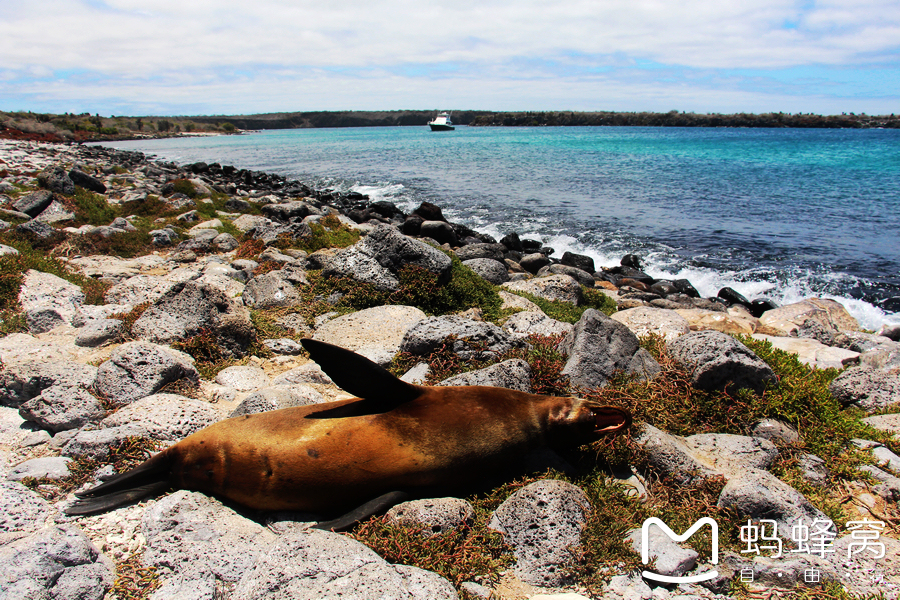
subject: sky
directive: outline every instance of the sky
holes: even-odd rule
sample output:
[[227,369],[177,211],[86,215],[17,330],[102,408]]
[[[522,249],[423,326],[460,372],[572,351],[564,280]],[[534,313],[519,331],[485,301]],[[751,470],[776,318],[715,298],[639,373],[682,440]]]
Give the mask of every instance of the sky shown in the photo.
[[113,115],[173,115],[240,114],[318,110],[569,110],[586,111],[787,112],[892,114],[900,112],[900,0],[572,0],[565,2],[522,0],[457,0],[443,4],[426,0],[144,0],[3,0],[0,4],[0,110]]

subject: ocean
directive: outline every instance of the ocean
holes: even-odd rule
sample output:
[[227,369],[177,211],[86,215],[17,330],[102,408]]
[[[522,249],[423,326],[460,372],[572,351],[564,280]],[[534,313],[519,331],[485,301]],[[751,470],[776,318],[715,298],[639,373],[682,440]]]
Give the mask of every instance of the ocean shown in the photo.
[[839,300],[869,330],[900,319],[900,130],[601,127],[460,127],[450,132],[433,132],[424,127],[402,127],[274,130],[238,135],[113,142],[112,147],[139,151],[182,164],[201,161],[281,174],[320,189],[357,190],[376,200],[389,200],[408,213],[425,200],[441,206],[446,217],[498,238],[512,231],[554,247],[556,257],[568,250],[593,257],[597,267],[617,265],[624,254],[640,254],[648,273],[659,278],[688,278],[703,295],[712,296],[728,285],[752,300],[763,296],[784,304],[814,295]]

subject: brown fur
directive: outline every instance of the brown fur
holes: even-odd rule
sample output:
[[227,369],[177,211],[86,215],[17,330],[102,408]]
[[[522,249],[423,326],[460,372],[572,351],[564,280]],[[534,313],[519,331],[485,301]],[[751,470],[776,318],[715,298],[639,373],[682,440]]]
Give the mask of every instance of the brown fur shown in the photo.
[[582,399],[533,395],[507,389],[487,387],[423,387],[419,398],[386,412],[339,418],[307,418],[316,413],[357,402],[353,400],[284,409],[229,419],[197,432],[165,451],[171,461],[171,484],[175,487],[214,493],[255,509],[296,510],[331,514],[390,491],[401,490],[417,495],[469,488],[531,450],[540,446],[577,445],[624,428],[630,419],[625,411],[610,409],[599,418]]

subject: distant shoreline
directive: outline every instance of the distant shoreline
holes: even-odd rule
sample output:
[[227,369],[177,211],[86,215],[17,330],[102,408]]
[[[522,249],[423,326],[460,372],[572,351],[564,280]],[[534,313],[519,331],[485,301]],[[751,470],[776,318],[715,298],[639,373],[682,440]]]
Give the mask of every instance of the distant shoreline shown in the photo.
[[[0,112],[0,138],[52,142],[104,141],[236,133],[243,131],[280,129],[409,126],[424,126],[436,114],[434,110],[398,110],[394,111],[321,111],[240,115],[190,116],[93,116],[88,113],[59,115],[27,112]],[[883,129],[900,129],[900,117],[893,114],[876,116],[863,114],[821,115],[806,113],[769,113],[703,114],[672,111],[665,113],[600,111],[596,112],[550,111],[502,112],[468,110],[452,112],[454,124],[473,126],[507,126],[528,127],[551,126],[605,126],[776,128]]]

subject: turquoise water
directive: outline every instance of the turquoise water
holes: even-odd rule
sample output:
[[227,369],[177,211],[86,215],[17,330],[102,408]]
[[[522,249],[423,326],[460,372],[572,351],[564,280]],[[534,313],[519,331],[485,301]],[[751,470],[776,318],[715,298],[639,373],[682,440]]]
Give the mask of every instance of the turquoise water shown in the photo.
[[409,211],[425,199],[443,207],[448,218],[499,237],[510,231],[541,240],[562,252],[569,250],[593,256],[598,266],[616,265],[624,253],[640,253],[654,276],[688,277],[703,294],[713,295],[726,284],[752,298],[764,295],[785,303],[813,294],[840,299],[869,328],[900,319],[900,130],[837,130],[599,127],[559,128],[459,128],[452,132],[433,133],[424,127],[281,130],[241,135],[111,143],[117,148],[138,150],[180,163],[207,161],[281,174],[320,187],[360,190],[375,199],[388,199]]

